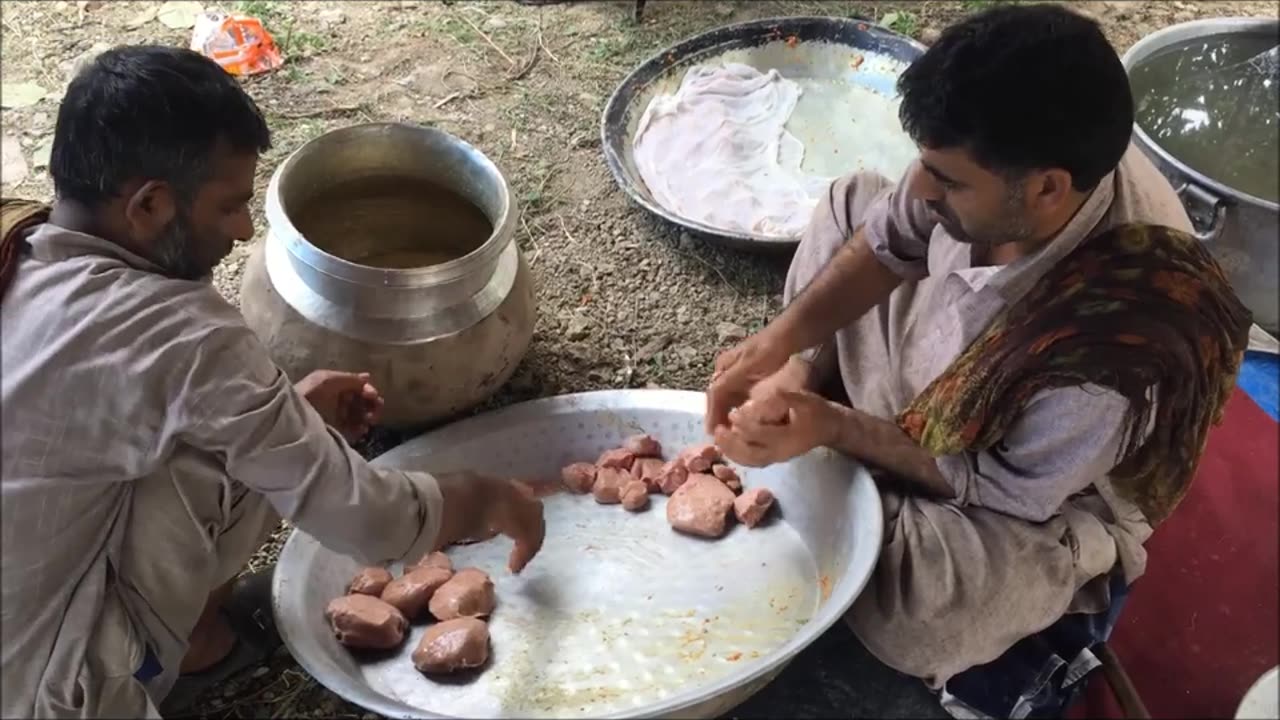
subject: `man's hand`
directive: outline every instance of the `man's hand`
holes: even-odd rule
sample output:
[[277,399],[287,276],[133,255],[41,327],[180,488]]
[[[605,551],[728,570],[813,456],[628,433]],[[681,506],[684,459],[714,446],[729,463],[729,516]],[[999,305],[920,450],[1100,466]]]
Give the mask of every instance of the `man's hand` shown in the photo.
[[514,541],[508,567],[511,572],[518,574],[540,550],[545,536],[545,523],[542,503],[524,483],[498,479],[470,472],[461,472],[436,475],[444,501],[442,525],[436,547],[441,548],[468,538],[484,538],[497,534],[505,535]]
[[780,389],[757,397],[729,413],[730,425],[716,428],[714,436],[717,445],[727,458],[744,466],[761,467],[785,461],[804,454],[817,447],[831,445],[838,436],[843,416],[841,407],[812,392]]
[[754,386],[783,369],[792,351],[770,336],[770,332],[767,328],[717,356],[712,377],[707,393],[706,432],[713,435],[718,427],[729,425],[729,412],[748,400]]
[[308,375],[295,385],[296,391],[314,407],[327,424],[339,431],[350,442],[356,442],[367,434],[371,425],[376,423],[384,403],[383,398],[375,387],[370,384],[370,375],[366,373],[350,373],[328,370],[319,370]]

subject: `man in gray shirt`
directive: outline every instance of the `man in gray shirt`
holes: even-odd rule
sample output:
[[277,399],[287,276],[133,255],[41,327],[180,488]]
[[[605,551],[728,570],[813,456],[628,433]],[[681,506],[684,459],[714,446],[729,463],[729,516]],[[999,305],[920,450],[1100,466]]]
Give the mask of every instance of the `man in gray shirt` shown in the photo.
[[[1171,186],[1130,142],[1134,105],[1121,62],[1096,24],[1054,4],[998,7],[952,27],[900,77],[901,120],[921,151],[898,185],[868,172],[839,179],[818,206],[790,268],[784,295],[788,307],[767,328],[720,356],[709,391],[707,427],[729,458],[747,465],[768,465],[825,445],[856,457],[894,479],[880,483],[886,529],[879,566],[847,618],[865,646],[886,663],[941,690],[957,674],[995,660],[1016,643],[1071,613],[1099,613],[1110,606],[1111,577],[1130,584],[1146,569],[1143,543],[1179,498],[1203,446],[1203,434],[1233,384],[1248,325],[1246,313],[1207,254],[1188,233],[1191,225]],[[1175,461],[1168,472],[1137,472],[1128,460],[1133,449]],[[1061,324],[1015,348],[1008,344],[1041,318]],[[1100,288],[1111,294],[1096,302],[1071,304]],[[1182,396],[1189,387],[1204,388],[1200,399]]]
[[[50,212],[33,203],[5,201],[0,331],[3,337],[2,426],[2,652],[0,714],[6,717],[159,717],[158,707],[182,674],[197,678],[254,659],[271,609],[244,605],[231,583],[283,517],[327,546],[372,564],[415,559],[448,543],[495,530],[515,540],[510,569],[518,572],[540,548],[544,531],[541,503],[509,481],[465,474],[439,475],[373,468],[349,446],[375,419],[381,399],[363,375],[322,371],[292,386],[233,307],[209,283],[211,271],[237,241],[254,233],[249,208],[259,154],[269,147],[269,130],[252,100],[220,66],[192,51],[158,47],[129,47],[105,52],[72,81],[59,111],[50,168],[58,197]],[[234,586],[262,590],[262,582]]]

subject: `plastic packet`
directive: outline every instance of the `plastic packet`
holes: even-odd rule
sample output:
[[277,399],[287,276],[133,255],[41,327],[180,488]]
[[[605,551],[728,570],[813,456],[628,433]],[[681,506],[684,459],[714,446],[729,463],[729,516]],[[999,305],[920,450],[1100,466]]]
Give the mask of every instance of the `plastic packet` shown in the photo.
[[284,58],[273,38],[258,19],[245,15],[216,12],[206,12],[197,17],[192,36],[191,49],[211,58],[232,75],[242,76],[259,74],[275,70],[283,64]]

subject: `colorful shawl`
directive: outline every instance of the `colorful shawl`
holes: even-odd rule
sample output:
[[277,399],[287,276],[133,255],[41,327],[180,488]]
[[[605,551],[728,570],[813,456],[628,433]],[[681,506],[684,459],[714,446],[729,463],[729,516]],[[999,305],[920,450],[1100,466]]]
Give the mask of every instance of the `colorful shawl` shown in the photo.
[[1164,520],[1182,499],[1196,471],[1211,425],[1218,424],[1239,370],[1252,317],[1233,292],[1221,268],[1193,236],[1165,227],[1127,224],[1088,240],[1050,270],[1024,298],[1007,308],[942,375],[930,384],[898,418],[899,427],[934,456],[987,449],[998,442],[1038,390],[1093,383],[1112,389],[1130,401],[1122,447],[1110,477],[1119,495],[1136,503],[1153,526]]
[[20,252],[25,244],[25,236],[28,230],[47,221],[50,210],[49,206],[33,201],[18,199],[0,199],[0,299],[2,299],[11,281],[19,261]]

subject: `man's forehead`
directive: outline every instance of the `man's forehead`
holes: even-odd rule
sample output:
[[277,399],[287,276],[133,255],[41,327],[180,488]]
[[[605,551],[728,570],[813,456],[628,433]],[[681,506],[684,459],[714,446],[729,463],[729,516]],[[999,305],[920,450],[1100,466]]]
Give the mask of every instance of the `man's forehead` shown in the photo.
[[987,179],[991,174],[979,165],[967,149],[957,148],[935,149],[920,147],[920,160],[925,169],[940,180],[969,184]]

